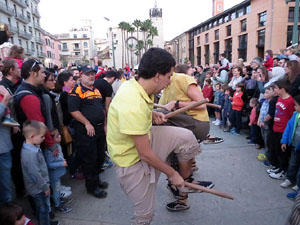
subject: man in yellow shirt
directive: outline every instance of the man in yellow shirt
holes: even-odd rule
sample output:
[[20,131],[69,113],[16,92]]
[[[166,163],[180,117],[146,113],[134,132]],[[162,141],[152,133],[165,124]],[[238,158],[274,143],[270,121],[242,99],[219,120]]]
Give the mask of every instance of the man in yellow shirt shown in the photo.
[[[170,83],[170,79],[173,73],[175,62],[171,54],[164,50],[159,48],[150,48],[143,56],[140,63],[138,71],[138,78],[126,82],[122,85],[111,103],[108,114],[107,135],[108,150],[111,157],[116,166],[116,174],[124,191],[134,205],[134,214],[131,224],[140,224],[147,225],[151,222],[154,212],[154,202],[157,183],[161,172],[165,173],[172,184],[180,188],[184,188],[184,179],[187,179],[191,173],[191,159],[200,153],[201,149],[196,139],[191,131],[183,128],[163,126],[152,126],[152,122],[156,124],[160,124],[167,121],[162,113],[153,111],[153,104],[154,94],[158,93]],[[188,209],[186,193],[180,192],[180,199],[167,205],[167,209],[175,211]],[[165,162],[168,156],[172,151],[177,154],[180,166],[179,173],[177,172]]]

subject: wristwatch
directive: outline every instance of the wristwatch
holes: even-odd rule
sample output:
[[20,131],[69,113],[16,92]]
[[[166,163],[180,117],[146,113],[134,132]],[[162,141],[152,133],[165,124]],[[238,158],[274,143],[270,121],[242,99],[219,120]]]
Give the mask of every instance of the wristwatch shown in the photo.
[[179,109],[179,100],[177,100],[175,104],[175,109]]

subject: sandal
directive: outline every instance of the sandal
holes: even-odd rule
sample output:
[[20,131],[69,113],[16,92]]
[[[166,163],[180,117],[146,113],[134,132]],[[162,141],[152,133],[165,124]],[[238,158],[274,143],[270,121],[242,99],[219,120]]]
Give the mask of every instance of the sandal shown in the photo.
[[175,201],[170,203],[169,202],[166,206],[166,208],[171,211],[181,211],[186,210],[190,208],[190,206],[185,203],[178,200]]
[[205,144],[216,144],[220,143],[224,141],[224,139],[216,137],[210,137],[210,135],[208,135],[203,142]]

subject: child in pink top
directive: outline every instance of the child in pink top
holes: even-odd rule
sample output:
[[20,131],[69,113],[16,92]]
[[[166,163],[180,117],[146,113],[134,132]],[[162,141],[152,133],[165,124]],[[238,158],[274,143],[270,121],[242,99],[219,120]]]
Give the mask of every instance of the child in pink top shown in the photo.
[[250,100],[250,106],[252,109],[249,117],[250,121],[249,123],[250,129],[250,140],[252,140],[247,143],[249,144],[255,144],[258,149],[260,147],[257,142],[258,130],[259,128],[257,124],[258,120],[257,107],[259,103],[257,98],[253,98],[251,99]]

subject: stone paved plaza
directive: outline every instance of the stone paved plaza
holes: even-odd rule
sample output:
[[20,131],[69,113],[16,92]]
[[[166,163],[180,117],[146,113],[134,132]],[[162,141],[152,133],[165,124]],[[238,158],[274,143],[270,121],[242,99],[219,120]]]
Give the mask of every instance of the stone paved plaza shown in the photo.
[[[173,200],[172,196],[166,187],[166,177],[162,175],[159,182],[157,191],[156,212],[152,225],[269,225],[284,225],[291,209],[293,203],[284,196],[292,189],[282,189],[280,186],[280,181],[269,178],[264,168],[256,158],[257,154],[264,151],[255,149],[255,147],[247,145],[247,141],[245,135],[235,136],[225,133],[211,124],[211,134],[224,138],[224,143],[215,145],[202,145],[203,151],[197,158],[197,163],[200,169],[195,174],[196,178],[215,182],[215,189],[232,194],[236,199],[233,201],[225,199],[209,194],[204,193],[190,194],[190,210],[182,212],[170,212],[165,208],[165,204]],[[66,180],[67,184],[72,186],[73,193],[72,197],[73,201],[70,205],[74,208],[69,214],[63,214],[57,213],[56,218],[60,221],[62,225],[128,225],[133,209],[130,203],[121,189],[114,173],[113,169],[108,169],[102,174],[103,179],[110,183],[107,199],[97,199],[85,193],[84,181]]]

